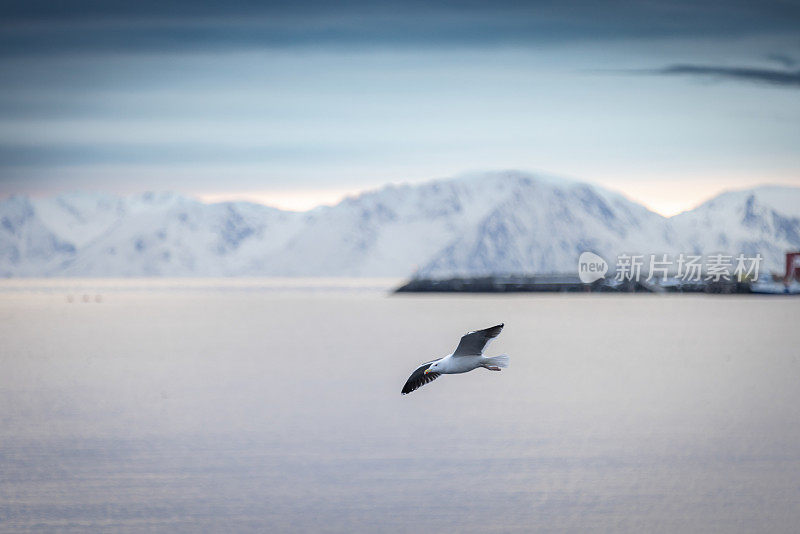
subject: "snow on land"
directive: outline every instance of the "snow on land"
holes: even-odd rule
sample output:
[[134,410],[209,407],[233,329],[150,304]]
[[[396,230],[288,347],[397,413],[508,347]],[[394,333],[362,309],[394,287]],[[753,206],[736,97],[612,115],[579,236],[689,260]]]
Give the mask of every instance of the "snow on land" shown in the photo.
[[579,252],[593,250],[612,262],[619,253],[652,254],[702,253],[763,254],[766,269],[781,270],[785,250],[800,249],[800,188],[769,186],[724,193],[688,212],[667,219],[614,192],[586,183],[513,171],[472,174],[415,185],[392,185],[345,199],[337,205],[299,213],[243,202],[207,204],[171,193],[147,193],[126,197],[92,193],[76,193],[41,199],[14,197],[0,201],[0,276],[406,276],[413,273],[437,277],[494,273],[573,272]]
[[800,250],[800,188],[773,186],[762,186],[751,189],[723,193],[692,210],[674,216],[670,221],[676,233],[683,238],[688,253],[703,254],[719,253],[736,254],[742,253],[747,256],[762,255],[766,266],[772,270],[783,272],[786,251]]

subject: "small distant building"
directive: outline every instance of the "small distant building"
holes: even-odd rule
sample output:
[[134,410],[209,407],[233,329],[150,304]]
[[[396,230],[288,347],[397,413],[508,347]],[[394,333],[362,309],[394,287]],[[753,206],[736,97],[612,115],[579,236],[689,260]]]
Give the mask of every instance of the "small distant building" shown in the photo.
[[800,281],[800,252],[791,252],[786,254],[786,268],[784,281],[787,285],[793,281]]

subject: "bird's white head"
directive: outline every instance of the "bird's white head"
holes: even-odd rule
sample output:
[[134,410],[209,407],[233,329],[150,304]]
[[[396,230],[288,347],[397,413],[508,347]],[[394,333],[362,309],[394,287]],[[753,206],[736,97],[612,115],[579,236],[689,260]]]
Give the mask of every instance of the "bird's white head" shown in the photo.
[[438,372],[440,373],[442,369],[441,362],[437,361],[437,362],[432,363],[430,367],[424,371],[424,374],[426,374],[434,372]]

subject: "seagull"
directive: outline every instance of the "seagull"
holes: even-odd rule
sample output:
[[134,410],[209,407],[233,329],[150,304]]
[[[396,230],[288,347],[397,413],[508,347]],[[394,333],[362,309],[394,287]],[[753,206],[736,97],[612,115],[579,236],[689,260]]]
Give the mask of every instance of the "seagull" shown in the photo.
[[427,362],[418,367],[410,376],[403,387],[401,394],[405,395],[434,380],[442,374],[456,374],[468,372],[477,368],[482,367],[492,371],[499,371],[503,368],[508,367],[509,357],[505,355],[486,357],[482,355],[484,349],[492,339],[498,336],[505,325],[500,324],[495,326],[481,330],[469,332],[463,336],[454,352],[442,358]]

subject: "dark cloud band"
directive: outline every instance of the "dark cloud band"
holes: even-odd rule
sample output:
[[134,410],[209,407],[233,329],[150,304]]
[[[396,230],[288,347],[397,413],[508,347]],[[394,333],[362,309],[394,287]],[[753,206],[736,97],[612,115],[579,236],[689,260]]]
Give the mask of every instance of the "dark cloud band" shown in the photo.
[[0,55],[178,51],[280,48],[297,46],[396,47],[484,46],[491,45],[530,45],[555,42],[657,37],[797,34],[800,23],[800,5],[774,0],[759,2],[717,2],[712,0],[645,2],[619,0],[607,2],[538,0],[455,1],[447,0],[377,2],[362,0],[339,2],[262,2],[238,0],[223,3],[204,0],[154,1],[89,0],[57,3],[49,0],[6,1],[0,9]]

